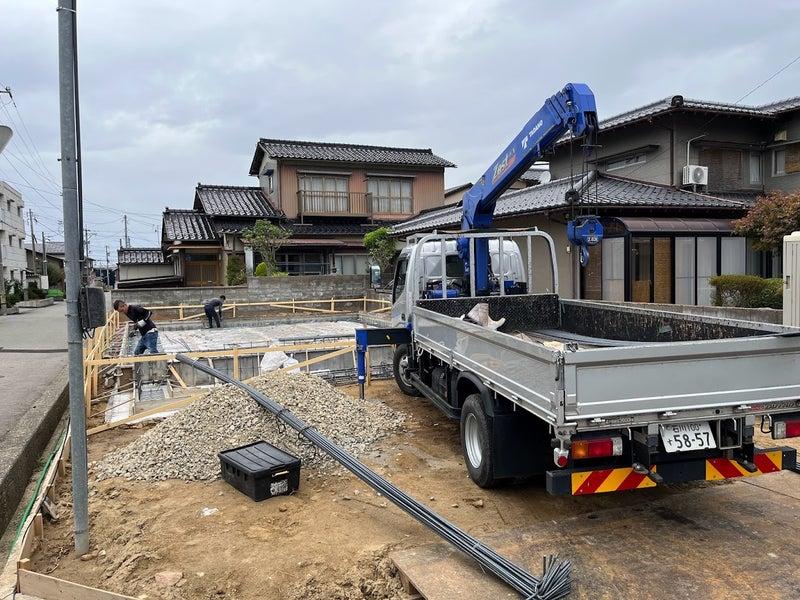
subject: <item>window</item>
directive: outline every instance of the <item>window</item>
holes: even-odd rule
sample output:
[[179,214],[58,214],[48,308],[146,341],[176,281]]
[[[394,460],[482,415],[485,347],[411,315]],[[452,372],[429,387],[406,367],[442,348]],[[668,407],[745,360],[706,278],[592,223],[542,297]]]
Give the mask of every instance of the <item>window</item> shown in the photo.
[[406,282],[406,273],[408,265],[408,257],[403,256],[397,262],[395,270],[394,284],[392,296],[393,302],[396,302],[399,297],[404,293]]
[[646,153],[639,153],[637,154],[631,155],[624,158],[607,163],[606,168],[607,171],[628,167],[634,165],[646,163]]
[[800,142],[793,142],[777,148],[773,149],[773,175],[782,175],[800,172]]
[[675,304],[681,304],[692,305],[696,304],[695,291],[695,237],[675,237]]
[[786,174],[785,167],[786,152],[786,148],[780,148],[773,151],[773,175],[782,175]]
[[624,238],[605,238],[601,241],[602,261],[602,300],[625,301],[625,286],[624,277],[625,247]]
[[12,209],[12,200],[10,199],[8,200],[7,201],[7,210],[10,212]]
[[299,176],[299,189],[301,193],[301,204],[300,209],[302,213],[350,213],[348,188],[349,178],[345,176],[303,174]]
[[23,247],[23,242],[22,238],[19,238],[18,241],[18,245],[21,250]]
[[761,155],[758,153],[750,153],[749,158],[749,162],[750,184],[761,184]]
[[709,280],[713,277],[717,275],[717,237],[697,237],[697,305],[711,305],[714,288],[710,285]]
[[14,246],[13,237],[14,237],[13,235],[9,235],[8,238],[9,242],[9,246],[12,247]]
[[721,274],[745,274],[747,271],[746,265],[747,261],[747,254],[746,239],[741,237],[721,238]]
[[327,274],[329,270],[326,260],[323,254],[319,252],[300,253],[298,252],[281,252],[276,255],[276,261],[278,270],[292,275],[320,275]]
[[631,241],[632,252],[631,259],[631,300],[634,302],[650,302],[651,298],[652,282],[652,269],[653,249],[652,238],[644,238],[634,237]]
[[362,275],[368,273],[369,257],[364,254],[337,254],[334,259],[337,274],[348,275]]
[[401,214],[412,214],[413,198],[412,192],[413,186],[413,180],[409,178],[391,178],[367,177],[367,190],[372,196],[372,213]]

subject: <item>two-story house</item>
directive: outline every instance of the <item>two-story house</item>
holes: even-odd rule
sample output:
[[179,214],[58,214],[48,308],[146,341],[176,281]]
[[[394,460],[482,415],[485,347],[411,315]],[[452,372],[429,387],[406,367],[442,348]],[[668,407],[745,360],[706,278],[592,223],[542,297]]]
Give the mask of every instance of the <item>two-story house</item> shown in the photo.
[[364,274],[367,270],[368,256],[363,244],[363,235],[382,225],[395,223],[425,210],[442,206],[444,201],[444,169],[455,165],[425,149],[400,148],[362,145],[262,139],[257,143],[249,173],[258,178],[258,186],[197,185],[192,209],[167,208],[163,214],[161,248],[121,248],[118,252],[118,287],[137,287],[171,285],[199,286],[224,284],[228,262],[235,256],[243,260],[249,275],[261,258],[242,243],[242,233],[258,220],[265,219],[280,225],[291,233],[277,254],[278,269],[292,275]]
[[[766,276],[780,275],[780,253],[755,252],[744,238],[735,236],[732,221],[743,216],[759,194],[775,189],[790,190],[800,187],[800,97],[757,107],[689,100],[677,95],[599,122],[598,146],[583,163],[582,141],[563,139],[548,158],[552,182],[507,192],[497,203],[495,224],[499,227],[537,227],[550,233],[557,242],[560,290],[563,296],[593,299],[690,304],[710,304],[712,291],[709,281],[714,275],[744,273]],[[573,213],[563,195],[572,187],[578,191],[580,200],[576,213],[600,216],[606,234],[600,245],[591,248],[590,264],[581,268],[575,252],[566,239],[566,222]],[[394,226],[398,236],[457,225],[459,208],[447,208],[430,212]],[[683,184],[683,167],[687,164],[708,167],[708,185]],[[547,277],[537,277],[534,289],[547,289]]]
[[278,255],[278,268],[290,274],[348,274],[365,273],[368,260],[362,241],[365,233],[383,224],[398,222],[427,209],[442,206],[444,199],[444,169],[455,165],[425,149],[266,139],[260,139],[256,146],[249,173],[257,177],[263,193],[285,217],[291,236]]

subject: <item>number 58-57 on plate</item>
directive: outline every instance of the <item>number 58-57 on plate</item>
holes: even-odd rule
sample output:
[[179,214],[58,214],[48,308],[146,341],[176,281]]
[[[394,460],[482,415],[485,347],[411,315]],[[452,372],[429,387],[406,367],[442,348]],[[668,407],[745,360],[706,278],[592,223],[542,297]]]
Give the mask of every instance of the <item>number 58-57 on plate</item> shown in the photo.
[[665,450],[669,453],[708,449],[716,448],[716,443],[710,426],[708,422],[696,422],[692,423],[687,423],[662,425],[660,431]]

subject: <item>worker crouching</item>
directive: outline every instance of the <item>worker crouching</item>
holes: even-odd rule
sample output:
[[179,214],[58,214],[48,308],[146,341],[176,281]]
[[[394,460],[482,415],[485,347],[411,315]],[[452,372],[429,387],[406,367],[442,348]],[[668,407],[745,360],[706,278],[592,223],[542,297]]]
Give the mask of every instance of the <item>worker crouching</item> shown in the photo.
[[114,310],[124,315],[133,322],[140,335],[140,338],[134,351],[134,355],[140,355],[147,351],[152,354],[158,353],[158,330],[152,318],[152,311],[149,310],[139,305],[129,304],[119,299],[114,301],[113,306]]

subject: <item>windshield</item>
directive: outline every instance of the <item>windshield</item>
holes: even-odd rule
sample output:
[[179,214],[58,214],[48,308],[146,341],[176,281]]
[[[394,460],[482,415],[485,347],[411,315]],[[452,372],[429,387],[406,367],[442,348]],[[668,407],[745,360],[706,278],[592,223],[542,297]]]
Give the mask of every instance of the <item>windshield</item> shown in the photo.
[[398,297],[401,297],[405,290],[406,283],[408,260],[408,256],[402,256],[398,261],[396,265],[395,272],[392,299],[393,303],[397,301]]

